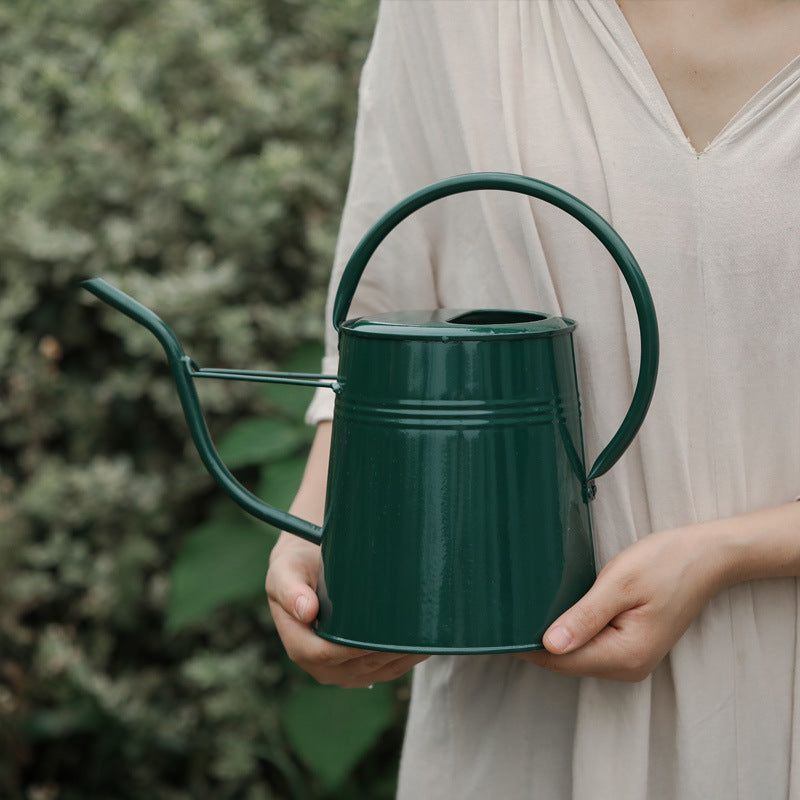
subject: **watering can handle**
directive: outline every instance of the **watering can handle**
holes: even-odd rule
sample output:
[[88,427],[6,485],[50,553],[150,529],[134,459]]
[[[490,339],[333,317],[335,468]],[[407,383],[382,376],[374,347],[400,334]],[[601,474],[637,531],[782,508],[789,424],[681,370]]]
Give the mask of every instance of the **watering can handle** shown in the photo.
[[454,176],[432,184],[410,195],[385,213],[362,238],[345,267],[334,302],[333,323],[337,331],[345,318],[361,276],[370,258],[388,233],[411,213],[436,200],[459,193],[476,190],[507,190],[543,200],[561,209],[575,218],[597,237],[613,257],[624,277],[633,297],[640,331],[641,347],[639,374],[631,404],[619,428],[587,474],[587,483],[607,472],[626,450],[642,424],[654,392],[659,353],[659,339],[655,311],[649,289],[639,266],[626,244],[611,226],[595,211],[576,197],[553,185],[528,177],[514,174],[485,172]]

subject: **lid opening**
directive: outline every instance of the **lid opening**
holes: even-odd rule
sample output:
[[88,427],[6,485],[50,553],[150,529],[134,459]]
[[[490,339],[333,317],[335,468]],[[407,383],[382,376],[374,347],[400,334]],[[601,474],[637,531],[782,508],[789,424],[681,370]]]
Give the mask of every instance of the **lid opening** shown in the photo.
[[447,320],[446,323],[474,325],[490,325],[520,323],[540,321],[548,318],[548,315],[540,313],[509,310],[472,310]]

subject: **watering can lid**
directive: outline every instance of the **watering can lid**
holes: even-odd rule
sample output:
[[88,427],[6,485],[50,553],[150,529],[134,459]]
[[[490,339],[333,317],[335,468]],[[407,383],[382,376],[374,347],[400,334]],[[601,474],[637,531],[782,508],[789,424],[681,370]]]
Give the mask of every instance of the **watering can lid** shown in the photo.
[[430,310],[395,311],[346,320],[340,327],[340,332],[364,337],[389,337],[403,339],[475,340],[480,339],[545,337],[569,333],[577,326],[573,320],[537,312],[502,309],[436,309]]

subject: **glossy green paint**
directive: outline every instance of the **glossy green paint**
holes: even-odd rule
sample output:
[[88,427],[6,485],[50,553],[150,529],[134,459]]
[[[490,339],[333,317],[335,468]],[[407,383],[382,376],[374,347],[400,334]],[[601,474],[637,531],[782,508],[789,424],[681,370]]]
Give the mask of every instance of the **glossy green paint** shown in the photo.
[[[540,648],[542,634],[553,620],[585,593],[595,578],[590,507],[595,492],[594,478],[608,470],[631,442],[644,418],[654,389],[658,358],[658,330],[649,291],[636,261],[616,232],[593,210],[561,189],[524,176],[481,173],[451,178],[420,190],[391,208],[365,235],[346,266],[334,303],[334,324],[339,333],[340,364],[338,377],[199,369],[183,352],[172,332],[154,313],[102,280],[87,281],[86,288],[154,333],[166,351],[188,424],[204,463],[223,489],[250,514],[322,546],[317,634],[328,639],[365,648],[403,652],[454,653],[507,652]],[[574,321],[539,312],[475,309],[396,312],[344,321],[366,263],[385,236],[405,217],[438,198],[475,189],[504,189],[542,199],[565,210],[592,231],[614,257],[633,295],[642,338],[639,376],[631,405],[616,434],[587,471],[585,466],[573,341]],[[321,528],[268,505],[241,486],[219,460],[203,420],[192,379],[205,377],[328,385],[336,394],[325,520]]]
[[644,420],[655,386],[659,353],[659,340],[656,316],[649,289],[639,266],[626,244],[611,226],[593,209],[574,196],[558,187],[526,176],[505,173],[483,172],[450,177],[423,188],[405,198],[384,214],[362,238],[348,261],[338,287],[333,309],[333,323],[337,330],[346,316],[359,281],[370,258],[385,237],[401,222],[417,210],[439,199],[469,191],[482,190],[503,190],[530,196],[556,206],[576,219],[597,237],[615,261],[629,288],[634,302],[641,338],[640,370],[631,404],[618,430],[598,457],[588,474],[590,480],[604,474],[618,459],[630,443]]
[[205,467],[229,497],[254,517],[296,534],[309,541],[319,544],[323,535],[320,527],[270,506],[240,484],[222,462],[214,446],[204,418],[193,380],[206,377],[253,381],[338,386],[336,376],[300,376],[250,371],[202,370],[186,355],[173,331],[153,312],[125,293],[103,280],[96,278],[82,282],[83,288],[149,330],[157,339],[164,349],[177,389],[183,412],[194,443]]
[[475,326],[444,322],[464,312],[435,312],[436,321],[419,319],[399,336],[394,313],[346,323],[340,327],[340,371],[346,378],[336,400],[324,535],[318,633],[326,638],[367,648],[450,653],[524,650],[541,646],[541,635],[552,620],[585,593],[595,578],[589,505],[583,500],[585,473],[571,321],[550,317],[527,323]]

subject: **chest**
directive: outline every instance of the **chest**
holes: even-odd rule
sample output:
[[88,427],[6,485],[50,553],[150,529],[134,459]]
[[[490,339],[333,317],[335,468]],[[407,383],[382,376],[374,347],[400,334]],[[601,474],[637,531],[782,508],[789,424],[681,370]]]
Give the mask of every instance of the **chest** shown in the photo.
[[800,54],[800,2],[793,0],[658,0],[644,3],[639,0],[618,0],[618,4],[650,64],[683,130],[697,151],[702,151],[737,112],[766,84]]

